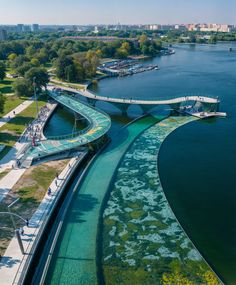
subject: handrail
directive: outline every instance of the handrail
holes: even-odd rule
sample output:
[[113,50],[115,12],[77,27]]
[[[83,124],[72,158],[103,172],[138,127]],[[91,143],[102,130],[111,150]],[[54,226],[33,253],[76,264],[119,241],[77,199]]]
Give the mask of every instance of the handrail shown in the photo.
[[74,138],[83,134],[87,132],[91,127],[92,126],[88,126],[82,130],[77,131],[72,133],[72,134],[61,135],[55,136],[48,136],[43,140],[40,141],[53,140],[62,140],[72,138]]
[[[63,96],[67,97],[71,99],[71,97],[76,101],[90,108],[91,109],[93,109],[98,112],[103,114],[105,116],[109,118],[109,115],[105,112],[104,111],[93,106],[85,102],[81,102],[78,98],[74,97],[72,97],[72,96],[65,93],[63,93]],[[60,101],[55,98],[59,98],[60,95],[56,95],[56,96],[51,93],[49,95],[54,99],[57,101]],[[77,93],[81,95],[77,89],[74,89],[69,87],[69,88],[75,90],[70,92],[72,92]],[[83,113],[82,111],[80,114]],[[66,91],[66,90],[67,89],[63,90]]]
[[215,104],[219,103],[219,101],[218,97],[216,97],[209,95],[206,96],[202,94],[198,93],[187,93],[183,94],[180,96],[169,98],[158,98],[158,100],[153,99],[149,100],[143,100],[128,98],[123,98],[107,97],[98,95],[94,93],[86,88],[85,91],[79,90],[72,87],[62,86],[61,86],[54,84],[54,85],[63,90],[72,92],[80,94],[82,96],[93,99],[98,100],[116,103],[131,104],[141,104],[145,105],[152,104],[150,105],[167,104],[173,104],[190,101],[197,101],[206,103],[211,104]]

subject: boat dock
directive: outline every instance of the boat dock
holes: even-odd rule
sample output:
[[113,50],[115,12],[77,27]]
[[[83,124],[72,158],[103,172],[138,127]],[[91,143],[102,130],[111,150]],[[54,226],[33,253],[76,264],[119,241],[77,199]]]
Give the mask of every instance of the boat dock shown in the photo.
[[205,119],[215,117],[227,117],[227,113],[223,112],[199,112],[195,113],[186,111],[185,113],[190,115],[193,116],[203,119]]

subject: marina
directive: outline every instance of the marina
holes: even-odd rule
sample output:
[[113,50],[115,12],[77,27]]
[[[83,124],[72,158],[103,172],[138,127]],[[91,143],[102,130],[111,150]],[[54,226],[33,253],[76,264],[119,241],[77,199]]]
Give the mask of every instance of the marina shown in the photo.
[[120,77],[137,74],[140,73],[153,70],[157,70],[159,69],[158,65],[148,64],[142,64],[140,63],[136,60],[114,60],[116,61],[107,62],[98,67],[98,70],[110,76],[120,76]]

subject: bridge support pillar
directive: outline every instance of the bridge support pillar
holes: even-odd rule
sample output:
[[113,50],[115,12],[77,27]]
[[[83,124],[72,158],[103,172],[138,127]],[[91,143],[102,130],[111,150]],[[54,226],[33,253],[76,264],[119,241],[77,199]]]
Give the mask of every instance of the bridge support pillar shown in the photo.
[[177,103],[175,104],[169,104],[170,109],[172,109],[176,111],[178,111],[180,109],[181,105],[181,103]]
[[96,103],[97,100],[91,98],[87,98],[88,103],[92,106],[95,107]]
[[126,115],[127,113],[127,109],[128,111],[129,105],[128,104],[118,103],[111,103],[118,108],[122,113],[122,115]]
[[143,114],[147,114],[150,110],[150,109],[154,108],[154,105],[146,105],[148,104],[142,105],[141,104],[139,105],[143,113]]

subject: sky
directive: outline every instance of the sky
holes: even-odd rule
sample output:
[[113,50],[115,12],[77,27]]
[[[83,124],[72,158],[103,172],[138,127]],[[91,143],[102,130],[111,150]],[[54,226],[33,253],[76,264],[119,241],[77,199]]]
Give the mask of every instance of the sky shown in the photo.
[[187,23],[207,23],[236,24],[236,0],[36,0],[0,0],[0,24],[15,24],[19,23],[30,24],[34,23],[45,24],[71,24],[75,25],[94,24],[115,24],[119,22],[122,24],[151,24],[155,23],[162,24]]

